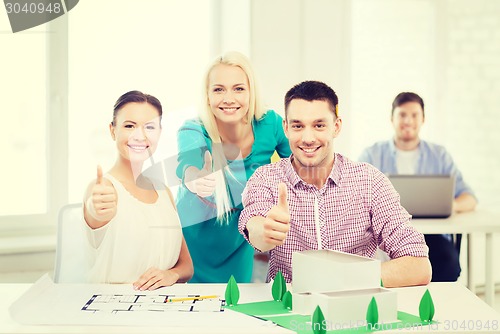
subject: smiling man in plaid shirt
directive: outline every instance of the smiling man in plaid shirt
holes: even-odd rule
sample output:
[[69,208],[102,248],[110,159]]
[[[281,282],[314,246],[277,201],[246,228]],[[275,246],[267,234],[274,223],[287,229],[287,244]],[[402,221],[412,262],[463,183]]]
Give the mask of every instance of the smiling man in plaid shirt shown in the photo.
[[239,230],[258,251],[270,251],[270,263],[267,280],[272,279],[280,269],[288,283],[292,281],[292,252],[312,249],[332,249],[373,258],[378,247],[387,253],[392,260],[382,263],[382,280],[385,287],[392,287],[428,284],[431,277],[431,268],[428,258],[428,250],[423,236],[410,225],[410,216],[400,204],[399,196],[388,179],[372,165],[352,161],[340,154],[334,152],[333,143],[341,130],[342,122],[338,115],[338,99],[334,91],[324,83],[313,81],[305,81],[290,89],[285,96],[285,113],[284,128],[292,150],[292,157],[258,168],[248,182],[243,195],[244,209],[239,218]]

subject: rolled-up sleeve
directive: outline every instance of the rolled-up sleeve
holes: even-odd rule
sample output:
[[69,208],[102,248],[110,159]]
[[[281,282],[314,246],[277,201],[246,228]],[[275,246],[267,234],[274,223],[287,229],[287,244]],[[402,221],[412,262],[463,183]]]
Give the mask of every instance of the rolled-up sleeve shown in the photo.
[[460,170],[459,170],[450,154],[443,148],[441,154],[440,160],[443,165],[444,170],[442,174],[450,175],[454,175],[456,180],[455,187],[455,197],[459,196],[463,193],[468,193],[477,199],[471,187],[465,182],[462,174]]
[[407,256],[422,257],[428,257],[428,248],[425,242],[424,236],[411,225],[411,215],[401,206],[399,196],[389,180],[382,173],[375,169],[372,169],[373,177],[373,196],[371,200],[371,207],[372,225],[374,234],[380,249],[386,252],[391,259]]
[[182,127],[178,131],[177,135],[178,155],[177,159],[178,163],[176,170],[176,174],[179,179],[183,180],[185,170],[190,166],[194,166],[199,169],[202,168],[204,161],[204,152],[208,149],[207,138],[204,134],[202,126],[200,122],[193,120],[189,120],[184,123]]
[[264,176],[263,169],[261,166],[254,173],[247,183],[242,195],[243,210],[242,211],[239,218],[238,230],[245,238],[249,242],[248,236],[245,232],[246,226],[248,222],[252,217],[259,216],[265,217],[274,204],[275,201],[272,189],[269,185],[269,179]]

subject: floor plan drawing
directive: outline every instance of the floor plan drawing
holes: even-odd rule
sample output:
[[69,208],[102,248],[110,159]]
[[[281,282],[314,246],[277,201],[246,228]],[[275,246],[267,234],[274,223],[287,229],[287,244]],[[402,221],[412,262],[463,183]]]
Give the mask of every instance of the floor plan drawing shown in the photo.
[[117,294],[94,294],[80,310],[95,313],[111,313],[134,312],[224,312],[225,300],[221,299],[217,296],[185,295],[162,295],[140,294],[123,295]]

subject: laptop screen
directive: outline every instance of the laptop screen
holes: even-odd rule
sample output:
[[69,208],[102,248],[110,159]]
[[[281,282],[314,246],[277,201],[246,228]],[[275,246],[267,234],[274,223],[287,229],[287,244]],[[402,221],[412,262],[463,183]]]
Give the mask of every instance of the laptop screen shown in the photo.
[[415,218],[445,218],[451,215],[452,211],[452,205],[454,197],[455,177],[448,175],[388,175],[389,179],[400,196],[402,206]]

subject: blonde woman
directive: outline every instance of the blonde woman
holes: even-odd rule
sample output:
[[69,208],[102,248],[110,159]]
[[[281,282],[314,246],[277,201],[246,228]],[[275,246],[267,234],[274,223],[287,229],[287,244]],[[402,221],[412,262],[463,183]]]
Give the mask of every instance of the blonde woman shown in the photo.
[[207,71],[205,79],[205,107],[201,111],[198,119],[186,121],[178,132],[179,163],[176,175],[183,180],[176,199],[185,238],[193,261],[195,271],[191,282],[216,283],[227,282],[232,274],[239,283],[251,282],[254,250],[238,232],[238,220],[242,207],[241,195],[248,179],[259,166],[270,163],[271,157],[276,150],[280,157],[287,157],[292,153],[282,127],[282,118],[272,110],[264,111],[260,105],[254,76],[249,60],[239,52],[229,52],[217,58]]
[[101,167],[97,167],[97,178],[89,184],[85,195],[84,214],[89,244],[86,250],[89,260],[88,281],[92,283],[131,283],[136,290],[150,290],[189,280],[193,273],[193,265],[181,229],[172,194],[165,185],[140,175],[143,163],[156,149],[161,132],[162,107],[158,99],[150,95],[137,91],[131,91],[122,95],[115,104],[112,122],[109,126],[112,139],[116,142],[117,158],[113,167],[103,175]]

